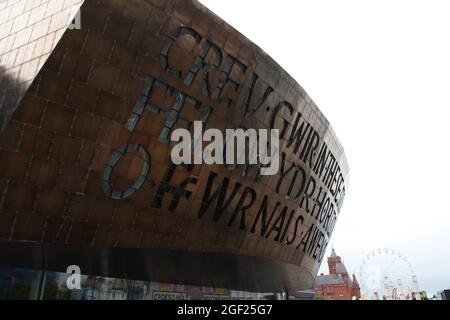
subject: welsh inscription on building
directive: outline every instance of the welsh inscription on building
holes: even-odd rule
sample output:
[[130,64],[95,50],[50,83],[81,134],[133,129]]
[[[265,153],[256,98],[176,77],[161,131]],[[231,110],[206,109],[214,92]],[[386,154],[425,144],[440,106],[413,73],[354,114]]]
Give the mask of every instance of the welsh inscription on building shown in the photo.
[[[225,175],[214,168],[210,169],[201,191],[201,204],[196,212],[197,218],[212,223],[225,222],[227,227],[239,229],[302,251],[316,260],[321,261],[330,236],[334,227],[346,192],[344,177],[339,162],[319,132],[299,111],[298,105],[302,100],[293,101],[288,98],[275,100],[271,98],[276,90],[266,83],[257,72],[254,65],[247,65],[221,49],[199,32],[190,27],[182,26],[173,29],[165,38],[164,46],[160,54],[160,68],[166,74],[183,81],[183,87],[176,88],[154,74],[147,74],[139,97],[125,125],[128,132],[134,132],[141,124],[142,118],[147,114],[162,120],[157,143],[170,145],[170,134],[176,128],[192,129],[193,121],[201,121],[204,127],[208,127],[211,116],[218,112],[236,113],[238,109],[244,110],[242,120],[251,119],[256,112],[263,112],[271,129],[278,129],[283,146],[280,151],[280,169],[277,175],[268,178],[260,174],[261,165],[222,165],[231,175]],[[135,142],[112,152],[103,168],[101,176],[101,187],[107,197],[119,201],[132,197],[142,188],[155,188],[154,196],[148,199],[148,207],[161,209],[161,214],[173,215],[184,214],[177,209],[181,201],[190,201],[192,194],[191,187],[200,185],[199,177],[192,172],[195,165],[174,165],[167,153],[167,165],[161,182],[148,179],[152,169],[152,148]],[[137,154],[143,160],[140,172],[133,184],[126,189],[116,188],[112,182],[115,166],[129,153]],[[188,69],[179,69],[171,63],[171,56],[177,53],[179,41],[193,41],[199,49],[194,61]],[[170,107],[154,104],[152,97],[156,95],[170,97],[174,102]],[[191,174],[180,183],[174,184],[172,179],[177,169]],[[275,192],[262,194],[253,184],[269,183]],[[190,89],[196,79],[201,81],[200,96],[194,95]],[[195,119],[188,119],[183,115],[194,112],[199,116]],[[248,183],[243,177],[250,178],[253,183]]]

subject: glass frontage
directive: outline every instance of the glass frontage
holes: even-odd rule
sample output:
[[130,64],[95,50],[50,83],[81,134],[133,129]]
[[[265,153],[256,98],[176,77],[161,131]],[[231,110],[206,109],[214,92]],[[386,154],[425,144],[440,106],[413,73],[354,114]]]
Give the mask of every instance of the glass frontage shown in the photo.
[[219,300],[240,299],[244,300],[279,299],[284,295],[277,293],[259,293],[238,291],[221,288],[215,288],[190,285],[183,285],[103,277],[97,276],[81,275],[81,289],[68,289],[67,282],[70,275],[65,273],[14,268],[0,267],[0,299],[65,300]]

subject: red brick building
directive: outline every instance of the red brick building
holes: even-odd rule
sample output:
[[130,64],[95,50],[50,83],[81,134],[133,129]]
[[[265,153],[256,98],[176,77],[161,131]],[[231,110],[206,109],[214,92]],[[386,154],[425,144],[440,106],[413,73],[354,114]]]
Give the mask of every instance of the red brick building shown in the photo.
[[359,284],[354,274],[353,274],[351,280],[345,266],[341,259],[341,257],[337,255],[333,247],[331,255],[327,260],[329,269],[329,275],[324,275],[323,273],[316,277],[315,284],[315,293],[316,297],[322,297],[326,300],[351,300],[353,297],[360,298],[360,289]]

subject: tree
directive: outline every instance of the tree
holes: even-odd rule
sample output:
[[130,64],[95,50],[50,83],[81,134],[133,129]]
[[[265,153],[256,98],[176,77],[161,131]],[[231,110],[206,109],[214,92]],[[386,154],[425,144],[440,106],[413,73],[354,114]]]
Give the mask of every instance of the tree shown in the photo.
[[315,300],[324,300],[324,296],[320,293],[316,293],[315,296]]

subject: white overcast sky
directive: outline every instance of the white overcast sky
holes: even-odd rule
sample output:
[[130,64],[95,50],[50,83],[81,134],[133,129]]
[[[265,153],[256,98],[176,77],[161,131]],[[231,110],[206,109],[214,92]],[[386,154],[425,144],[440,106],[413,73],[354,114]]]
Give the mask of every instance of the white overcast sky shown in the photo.
[[[342,256],[349,271],[358,274],[362,260],[367,253],[379,248],[390,248],[400,251],[411,263],[418,277],[420,288],[427,290],[430,295],[441,289],[450,288],[450,140],[450,1],[378,0],[308,0],[200,0],[204,4],[268,53],[301,84],[332,124],[346,152],[350,168],[350,187],[331,240],[338,254]],[[326,258],[320,271],[326,272]]]

